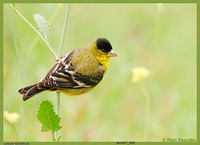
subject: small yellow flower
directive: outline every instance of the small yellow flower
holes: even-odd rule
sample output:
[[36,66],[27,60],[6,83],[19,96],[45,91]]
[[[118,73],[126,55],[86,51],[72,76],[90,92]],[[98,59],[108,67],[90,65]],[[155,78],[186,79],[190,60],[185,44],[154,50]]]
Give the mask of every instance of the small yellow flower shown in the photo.
[[136,68],[132,68],[132,81],[134,82],[138,82],[148,77],[150,73],[150,71],[144,67],[134,67]]
[[9,122],[12,123],[17,122],[20,117],[21,116],[17,113],[16,112],[10,113],[8,111],[4,111],[4,119]]

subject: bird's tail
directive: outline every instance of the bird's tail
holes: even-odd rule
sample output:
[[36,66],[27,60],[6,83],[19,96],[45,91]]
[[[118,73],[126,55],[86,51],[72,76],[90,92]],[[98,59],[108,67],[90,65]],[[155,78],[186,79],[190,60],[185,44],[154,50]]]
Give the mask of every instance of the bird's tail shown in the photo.
[[41,92],[45,90],[40,88],[36,85],[38,84],[33,84],[35,85],[31,85],[26,87],[19,90],[18,91],[19,93],[23,95],[23,101],[26,101],[28,99]]

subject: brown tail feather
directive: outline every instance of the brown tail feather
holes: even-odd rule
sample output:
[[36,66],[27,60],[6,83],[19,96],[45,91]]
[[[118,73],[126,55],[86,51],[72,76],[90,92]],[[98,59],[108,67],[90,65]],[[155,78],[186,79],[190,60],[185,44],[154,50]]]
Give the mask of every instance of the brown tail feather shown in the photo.
[[31,85],[26,87],[19,90],[18,91],[19,93],[23,95],[23,101],[26,101],[28,99],[41,92],[45,90],[43,89],[38,89],[37,84],[33,84],[35,85]]

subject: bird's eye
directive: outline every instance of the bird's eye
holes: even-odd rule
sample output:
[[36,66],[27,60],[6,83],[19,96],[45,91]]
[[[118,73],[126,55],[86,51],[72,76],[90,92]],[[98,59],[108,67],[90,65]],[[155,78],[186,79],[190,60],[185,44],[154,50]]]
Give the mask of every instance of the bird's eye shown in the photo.
[[107,50],[105,49],[100,49],[104,52]]

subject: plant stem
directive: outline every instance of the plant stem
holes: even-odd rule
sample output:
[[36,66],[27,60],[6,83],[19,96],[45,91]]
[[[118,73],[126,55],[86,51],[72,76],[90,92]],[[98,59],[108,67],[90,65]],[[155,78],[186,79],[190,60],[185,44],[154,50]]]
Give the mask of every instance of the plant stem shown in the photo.
[[[64,40],[66,36],[67,30],[68,19],[69,17],[70,4],[67,4],[66,12],[65,14],[65,18],[64,22],[62,35],[59,49],[57,56],[58,56],[57,58],[57,60],[60,55],[60,53],[63,48],[64,44]],[[57,111],[56,111],[59,117],[60,115],[60,92],[56,92],[57,99],[56,104],[57,107],[56,108]],[[59,131],[56,131],[56,140],[60,139],[59,138]]]
[[[154,41],[153,46],[153,52],[151,68],[152,68],[152,74],[151,81],[153,85],[154,82],[155,71],[156,59],[156,52],[158,45],[158,41],[160,29],[160,12],[162,5],[163,4],[157,4],[156,10],[155,25]],[[150,93],[149,93],[146,88],[141,82],[140,85],[140,86],[143,93],[145,97],[145,116],[144,133],[144,141],[148,141],[149,135],[149,117],[150,105],[150,101],[151,97],[150,96],[152,96],[154,89],[152,86],[151,91]],[[151,95],[150,94],[151,92]]]
[[56,92],[57,98],[57,107],[56,110],[58,111],[56,111],[59,116],[60,112],[60,92]]
[[[16,34],[14,34],[14,30],[12,25],[13,23],[9,17],[8,18],[9,24],[11,36],[14,50],[17,60],[17,62],[19,66],[18,69],[19,67],[19,81],[22,86],[23,78],[23,59],[20,55],[19,49],[18,49],[16,40],[15,38],[17,37],[13,36]],[[20,115],[21,116],[20,119],[19,126],[20,130],[20,134],[18,131],[19,136],[18,137],[17,132],[14,126],[15,125],[13,125],[9,122],[16,134],[19,139],[19,141],[21,141],[22,142],[24,138],[24,106],[22,101],[19,102],[19,107],[20,111],[19,109]]]
[[144,141],[147,141],[148,139],[149,125],[149,117],[150,103],[150,97],[149,93],[146,88],[142,83],[140,83],[140,87],[142,91],[143,95],[144,93],[145,99],[145,115],[144,130]]
[[[12,31],[12,39],[14,47],[15,53],[18,61],[19,69],[19,73],[20,71],[19,76],[20,83],[22,86],[23,78],[23,61],[21,57],[19,55],[19,51],[16,44],[17,44],[16,41],[15,36],[14,38],[13,29]],[[24,136],[24,105],[22,101],[19,102],[20,108],[19,106],[20,110],[20,116],[21,114],[20,121],[20,129],[19,138],[22,143]],[[13,28],[12,26],[11,30]]]
[[[163,4],[157,4],[156,10],[155,25],[154,41],[153,46],[153,50],[152,63],[151,67],[152,69],[152,73],[151,82],[154,83],[155,70],[156,60],[156,52],[158,45],[158,41],[160,29],[159,24],[160,26],[160,12],[162,5]],[[152,86],[151,91],[150,93],[149,93],[146,88],[141,82],[140,85],[140,86],[143,93],[145,97],[145,116],[144,133],[144,141],[148,141],[149,135],[149,117],[150,105],[150,101],[151,97],[150,96],[152,96],[154,88]],[[151,92],[151,95],[150,94]]]
[[[56,97],[57,95],[56,100],[56,111],[59,117],[60,115],[60,92],[56,92]],[[58,140],[59,136],[59,131],[56,131],[55,134],[56,140]]]
[[64,45],[64,40],[66,36],[67,30],[67,26],[69,17],[70,5],[71,4],[67,4],[67,6],[66,10],[64,23],[62,35],[59,49],[57,56],[59,57],[60,55],[60,53]]
[[56,141],[54,136],[54,132],[52,130],[52,139],[54,143]]
[[26,18],[22,15],[21,14],[16,8],[15,9],[11,3],[10,5],[21,18],[35,31],[42,39],[46,44],[50,50],[52,54],[55,59],[57,58],[57,55],[56,54],[47,41],[46,39],[45,41],[45,39],[32,25]]

